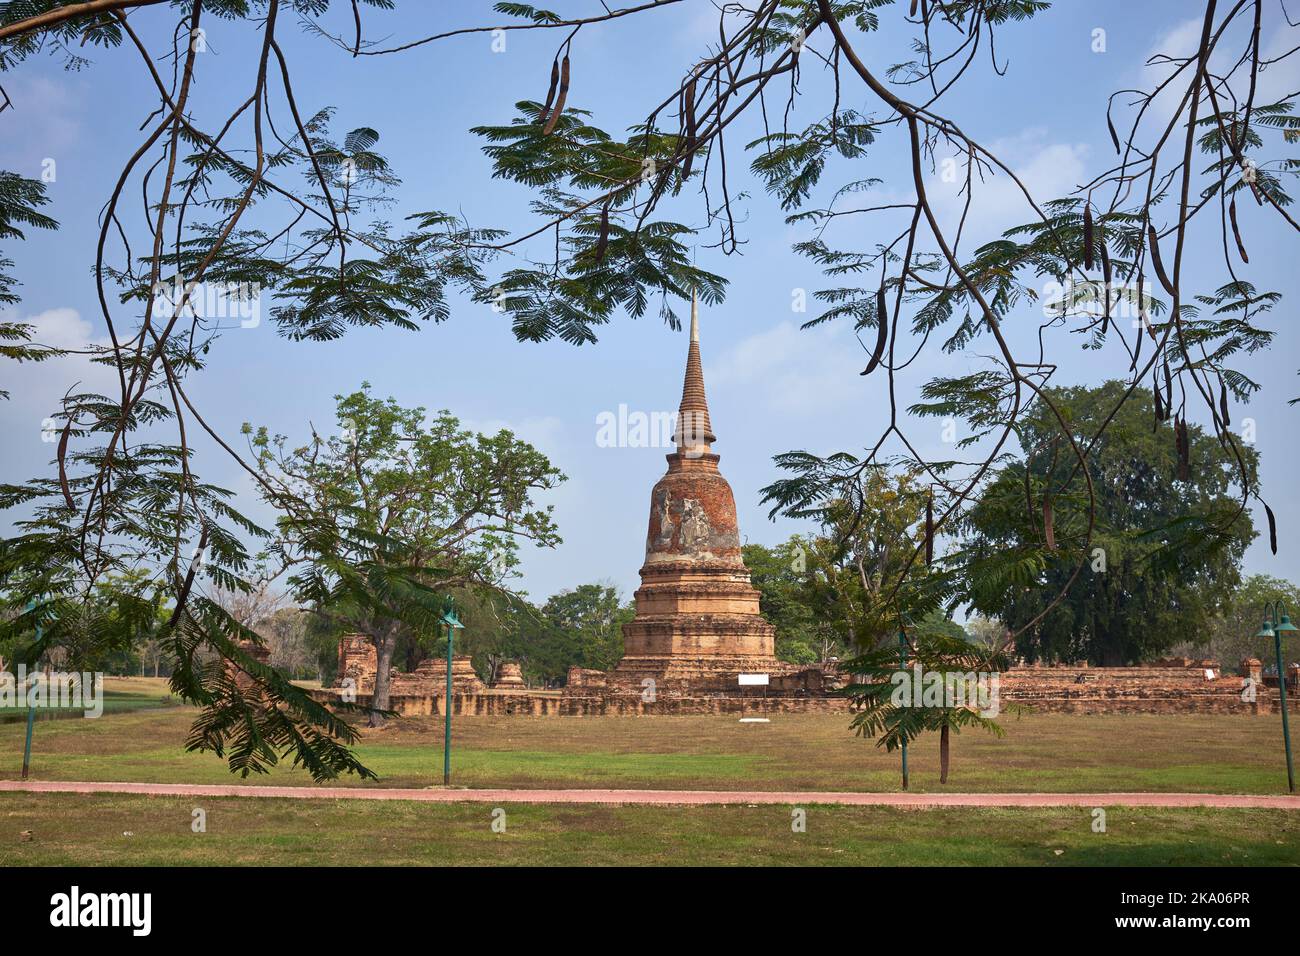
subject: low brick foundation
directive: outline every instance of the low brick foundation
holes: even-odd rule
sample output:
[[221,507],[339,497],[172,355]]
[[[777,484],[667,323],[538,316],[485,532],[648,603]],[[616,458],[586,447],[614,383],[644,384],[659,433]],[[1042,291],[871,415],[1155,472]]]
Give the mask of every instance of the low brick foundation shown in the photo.
[[[1015,667],[1000,675],[1000,703],[1004,711],[1020,706],[1032,712],[1079,714],[1269,714],[1280,712],[1278,688],[1257,682],[1253,701],[1243,694],[1244,677],[1222,673],[1216,663],[1203,661],[1138,667],[1092,667],[1077,665]],[[653,702],[626,688],[609,686],[594,676],[601,672],[579,672],[564,690],[531,690],[513,684],[488,688],[470,676],[468,659],[456,659],[452,714],[470,716],[671,716],[726,714],[745,717],[790,713],[848,713],[852,702],[833,693],[834,680],[808,677],[813,671],[800,672],[799,680],[775,678],[765,697],[758,687],[747,692],[692,692],[685,686],[660,687]],[[444,700],[445,662],[439,661],[410,675],[394,676],[391,708],[402,716],[443,715]],[[373,683],[363,682],[355,699],[364,706],[369,703]],[[339,698],[340,688],[315,691],[316,698],[327,703]],[[1300,712],[1300,695],[1288,688],[1289,709]]]
[[[1200,661],[1182,665],[1123,667],[1055,666],[1014,667],[1000,676],[1001,702],[1027,707],[1040,712],[1094,714],[1117,713],[1266,713],[1278,710],[1277,691],[1258,684],[1252,701],[1243,696],[1245,681],[1240,675],[1222,673],[1216,661]],[[1288,701],[1293,710],[1296,702]]]

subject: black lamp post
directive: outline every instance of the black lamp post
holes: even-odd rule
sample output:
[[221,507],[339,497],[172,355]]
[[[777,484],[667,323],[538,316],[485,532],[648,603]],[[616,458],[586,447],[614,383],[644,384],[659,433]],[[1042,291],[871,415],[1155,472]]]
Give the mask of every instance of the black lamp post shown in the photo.
[[464,626],[459,620],[453,607],[449,605],[441,620],[447,627],[447,664],[446,685],[444,701],[445,719],[444,748],[444,787],[450,784],[450,756],[452,725],[453,642],[454,630]]
[[1291,621],[1281,600],[1265,604],[1266,619],[1255,637],[1263,639],[1272,638],[1274,642],[1279,684],[1279,694],[1282,716],[1283,733],[1286,756],[1289,792],[1295,793],[1295,780],[1290,735],[1285,672],[1282,649],[1282,635],[1296,632],[1297,628]]

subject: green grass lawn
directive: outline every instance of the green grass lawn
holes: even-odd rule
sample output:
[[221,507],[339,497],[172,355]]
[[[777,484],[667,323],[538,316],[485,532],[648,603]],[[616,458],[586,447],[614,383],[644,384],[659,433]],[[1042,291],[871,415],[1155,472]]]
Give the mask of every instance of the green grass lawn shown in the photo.
[[[875,791],[897,789],[899,758],[849,733],[845,715],[777,715],[770,724],[740,724],[732,717],[458,718],[454,726],[453,781],[469,787],[593,787]],[[1217,715],[1147,716],[1092,716],[1031,714],[1005,718],[1005,738],[967,732],[954,737],[950,791],[1180,791],[1278,793],[1286,787],[1279,718]],[[54,721],[37,725],[33,757],[34,779],[217,783],[233,782],[223,761],[209,754],[185,754],[182,743],[196,712],[187,706],[107,714],[99,720]],[[408,718],[364,735],[357,752],[385,786],[420,787],[441,782],[442,726],[438,719]],[[910,757],[913,790],[939,790],[937,740],[933,735],[914,744]],[[23,725],[0,723],[0,778],[16,779],[20,767]],[[251,776],[248,783],[310,784],[307,774],[278,768],[272,774]]]
[[[790,807],[507,805],[505,834],[492,832],[490,805],[314,800],[310,801],[0,793],[0,864],[626,864],[1081,865],[1114,864],[1300,864],[1300,815],[1286,811],[1110,808],[1106,834],[1094,833],[1089,809],[916,809],[808,806],[806,834],[793,833]],[[785,790],[896,790],[899,759],[848,733],[845,715],[784,715],[765,725],[741,725],[732,717],[588,718],[463,718],[456,720],[452,780],[462,787],[598,787]],[[1277,793],[1286,786],[1277,718],[1235,716],[1084,716],[1030,714],[1005,720],[1005,738],[966,733],[954,738],[950,791],[1181,791]],[[102,719],[45,722],[36,726],[33,778],[216,783],[236,781],[216,756],[184,753],[183,740],[196,711],[178,706],[107,713]],[[422,787],[441,782],[442,724],[422,717],[365,732],[357,752],[385,786]],[[911,751],[912,789],[938,791],[937,740],[923,738]],[[22,724],[0,724],[0,778],[17,778],[21,758]],[[113,690],[161,703],[166,685],[136,681]],[[310,784],[307,774],[279,768],[246,782]],[[192,810],[207,811],[207,833],[191,832]]]
[[[983,809],[910,810],[872,807],[808,806],[805,833],[792,832],[792,808],[780,806],[607,806],[511,804],[505,807],[505,833],[493,832],[491,804],[426,804],[411,802],[156,797],[0,793],[0,866],[33,865],[524,865],[1290,865],[1300,864],[1300,815],[1286,811],[1110,808],[1105,833],[1093,833],[1090,809]],[[206,833],[191,832],[196,807],[206,811]]]

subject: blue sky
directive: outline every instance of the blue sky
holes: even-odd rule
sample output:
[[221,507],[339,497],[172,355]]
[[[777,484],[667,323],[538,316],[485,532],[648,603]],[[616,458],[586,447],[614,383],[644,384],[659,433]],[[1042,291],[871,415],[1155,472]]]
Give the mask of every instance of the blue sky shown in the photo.
[[[476,430],[509,427],[548,453],[570,480],[549,497],[565,542],[554,551],[525,550],[522,587],[537,599],[587,581],[610,579],[629,597],[642,560],[650,488],[664,469],[664,448],[598,448],[596,416],[625,404],[631,411],[673,411],[679,398],[687,340],[654,317],[615,320],[592,346],[516,343],[505,315],[456,299],[451,321],[414,332],[361,330],[333,343],[288,343],[267,323],[226,333],[190,393],[216,427],[233,436],[244,420],[296,437],[332,421],[332,396],[365,382],[405,404],[450,409]],[[751,194],[740,202],[742,252],[727,258],[701,240],[697,262],[731,281],[725,304],[702,313],[702,349],[721,468],[735,490],[742,533],[751,542],[776,543],[802,526],[768,520],[758,490],[776,476],[771,456],[790,449],[855,450],[875,438],[885,419],[881,378],[861,379],[864,353],[847,329],[799,330],[793,291],[833,285],[789,248],[810,230],[791,225],[748,173],[741,146],[760,131],[753,120],[728,141],[733,190]],[[486,34],[442,41],[400,55],[357,59],[282,22],[280,33],[303,112],[336,106],[336,131],[371,125],[402,184],[389,220],[432,208],[462,212],[472,224],[523,230],[533,225],[524,188],[494,180],[471,125],[509,122],[515,100],[543,97],[558,34],[549,31],[510,34],[499,54]],[[1199,32],[1196,5],[1179,1],[1131,2],[1063,3],[1033,21],[1001,30],[996,53],[1010,71],[994,78],[986,55],[942,106],[970,135],[999,152],[1042,200],[1066,195],[1113,159],[1104,121],[1105,98],[1112,90],[1152,82],[1144,59],[1156,48],[1185,48]],[[0,167],[37,177],[46,158],[58,162],[49,211],[63,228],[5,248],[24,284],[16,316],[37,324],[43,341],[70,346],[104,337],[91,275],[99,212],[151,106],[152,85],[133,50],[95,51],[90,69],[68,74],[55,59],[35,59],[0,79],[16,106],[0,116]],[[1246,569],[1300,580],[1300,549],[1289,545],[1300,522],[1294,488],[1297,378],[1297,334],[1288,316],[1297,294],[1293,233],[1247,203],[1241,209],[1251,260],[1244,277],[1287,298],[1269,322],[1278,333],[1271,353],[1248,361],[1263,390],[1242,414],[1256,419],[1264,488],[1281,524],[1282,552],[1274,558],[1261,538],[1248,552]],[[594,111],[594,123],[615,132],[638,120],[716,35],[713,6],[701,0],[582,30],[574,42],[571,105]],[[1,481],[21,481],[46,468],[53,446],[41,441],[41,422],[69,385],[95,386],[105,373],[74,359],[0,373],[15,397],[0,405]],[[249,32],[212,27],[195,97],[201,119],[223,117],[251,88]],[[407,4],[405,13],[367,15],[367,37],[405,40],[455,26],[494,21],[488,4]],[[1029,216],[1004,178],[979,186],[966,250]],[[878,197],[906,197],[904,144],[894,131],[845,175],[885,177]],[[1063,336],[1057,383],[1095,382],[1127,371],[1115,350],[1084,354]],[[251,515],[269,518],[244,475],[213,446],[200,445],[198,472],[235,490]],[[884,30],[858,39],[859,53],[878,70],[901,58],[903,8],[883,11]],[[979,342],[971,354],[931,354],[903,383],[905,405],[925,378],[980,368],[991,345]],[[828,240],[861,249],[899,230],[883,218],[846,220]],[[807,59],[805,86],[811,95],[791,127],[821,118],[827,82]],[[1185,274],[1222,281],[1215,248],[1192,246]],[[926,421],[911,428],[920,450],[943,457],[939,423]],[[1027,349],[1038,324],[1034,309],[1008,324],[1013,343]],[[1269,92],[1300,89],[1295,66],[1282,65],[1264,79]],[[664,212],[691,224],[701,222],[699,200],[684,195]],[[959,202],[935,172],[932,189],[941,211],[954,215]],[[875,110],[855,84],[845,83],[844,105]],[[574,1],[557,5],[565,14],[598,11],[599,4]],[[1265,45],[1290,43],[1266,20]],[[1106,30],[1106,52],[1091,50],[1096,28]],[[139,12],[132,22],[162,24],[158,13]],[[332,21],[341,31],[351,28],[342,5]]]

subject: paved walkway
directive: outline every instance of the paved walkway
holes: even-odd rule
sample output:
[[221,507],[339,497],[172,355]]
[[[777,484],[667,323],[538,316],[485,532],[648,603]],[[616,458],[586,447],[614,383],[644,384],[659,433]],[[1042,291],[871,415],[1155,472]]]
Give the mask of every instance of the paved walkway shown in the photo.
[[155,796],[288,798],[301,799],[399,800],[440,803],[460,802],[685,805],[713,804],[784,805],[821,804],[926,808],[943,807],[1167,807],[1260,808],[1300,810],[1300,796],[1185,793],[971,793],[821,792],[670,790],[537,789],[533,790],[429,788],[417,789],[166,784],[118,782],[0,781],[0,792],[133,794]]

